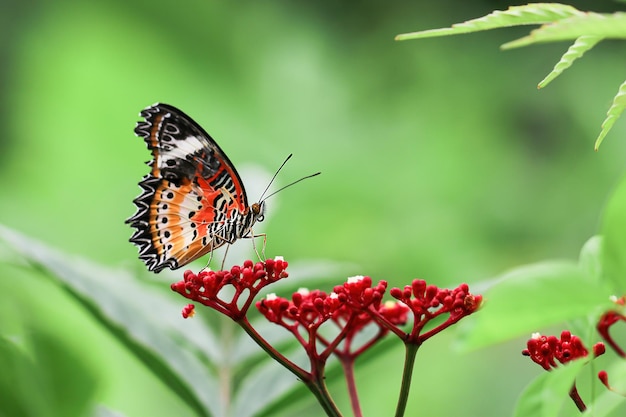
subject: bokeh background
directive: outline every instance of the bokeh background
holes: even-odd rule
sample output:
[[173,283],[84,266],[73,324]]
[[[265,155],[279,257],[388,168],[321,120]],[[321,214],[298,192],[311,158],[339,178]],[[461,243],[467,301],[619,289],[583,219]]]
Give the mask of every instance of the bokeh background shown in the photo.
[[[616,90],[624,79],[625,47],[622,42],[604,41],[544,90],[535,88],[569,46],[566,42],[503,52],[498,45],[526,34],[529,28],[516,28],[454,37],[395,43],[395,34],[447,26],[520,3],[501,1],[321,1],[311,2],[125,1],[73,2],[0,2],[0,222],[61,249],[109,265],[126,267],[148,276],[128,241],[131,231],[123,221],[135,212],[132,200],[139,192],[137,182],[147,171],[148,150],[132,131],[140,110],[158,100],[181,108],[213,135],[250,184],[272,173],[290,152],[295,155],[278,177],[277,186],[319,170],[322,174],[268,200],[267,255],[282,255],[291,262],[319,260],[345,263],[350,275],[364,274],[402,286],[416,276],[441,286],[480,282],[515,266],[550,258],[576,258],[583,243],[598,230],[602,206],[623,173],[626,123],[618,122],[597,154],[592,145]],[[449,331],[425,345],[418,358],[410,409],[431,416],[500,416],[509,414],[521,389],[539,371],[520,356],[524,339],[477,352],[455,352],[455,332]],[[193,415],[104,333],[52,284],[30,280],[3,266],[0,279],[4,299],[29,303],[29,294],[38,294],[30,315],[64,339],[103,376],[98,399],[131,416]],[[361,364],[358,375],[366,415],[385,415],[395,403],[402,353],[401,347]],[[625,8],[614,1],[573,1],[579,9],[609,12]],[[319,415],[313,398],[297,415]],[[249,199],[255,200],[262,185],[249,189]]]

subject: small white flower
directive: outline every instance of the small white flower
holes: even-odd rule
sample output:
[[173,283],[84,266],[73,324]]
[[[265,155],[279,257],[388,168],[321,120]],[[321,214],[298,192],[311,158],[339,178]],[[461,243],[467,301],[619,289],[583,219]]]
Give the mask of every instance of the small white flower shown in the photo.
[[277,300],[277,297],[275,293],[268,293],[266,296],[266,300],[271,301],[275,300],[276,298]]
[[352,284],[357,283],[363,280],[364,276],[362,275],[358,275],[347,278],[347,282],[348,284]]
[[283,256],[275,256],[274,261],[284,261],[284,260]]
[[304,296],[310,295],[309,294],[310,292],[308,288],[307,288],[302,287],[298,289],[297,292],[298,293]]
[[537,340],[541,339],[542,336],[541,335],[539,332],[534,332],[536,333],[532,333],[531,338],[532,339]]

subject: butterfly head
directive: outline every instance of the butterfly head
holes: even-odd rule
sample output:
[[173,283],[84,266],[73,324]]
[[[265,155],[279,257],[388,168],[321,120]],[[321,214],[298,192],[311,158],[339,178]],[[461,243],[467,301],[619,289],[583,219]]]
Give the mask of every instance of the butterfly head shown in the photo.
[[257,222],[261,222],[264,220],[265,206],[265,201],[263,200],[258,203],[255,203],[250,206],[251,212],[252,210],[254,221]]

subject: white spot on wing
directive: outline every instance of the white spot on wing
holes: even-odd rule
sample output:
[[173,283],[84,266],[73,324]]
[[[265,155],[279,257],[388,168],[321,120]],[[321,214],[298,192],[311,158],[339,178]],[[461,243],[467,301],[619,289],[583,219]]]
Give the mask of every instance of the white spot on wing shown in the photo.
[[183,140],[179,140],[167,145],[168,150],[161,146],[157,160],[157,165],[160,167],[167,167],[167,161],[180,159],[185,160],[187,156],[195,153],[198,151],[209,147],[208,142],[202,138],[197,136],[188,136]]

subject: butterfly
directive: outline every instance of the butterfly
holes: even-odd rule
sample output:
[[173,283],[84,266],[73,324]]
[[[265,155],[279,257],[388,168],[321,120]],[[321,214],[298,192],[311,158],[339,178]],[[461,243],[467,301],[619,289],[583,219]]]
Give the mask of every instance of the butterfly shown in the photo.
[[150,173],[143,178],[139,185],[144,192],[133,200],[138,211],[125,222],[136,230],[129,241],[139,248],[139,257],[150,271],[159,272],[165,268],[177,269],[222,246],[252,235],[252,225],[264,220],[265,200],[249,205],[245,189],[240,177],[234,166],[212,137],[192,119],[180,110],[167,104],[157,103],[143,110],[140,115],[144,120],[137,123],[134,133],[143,138],[152,154],[152,160],[146,163],[151,167]]

